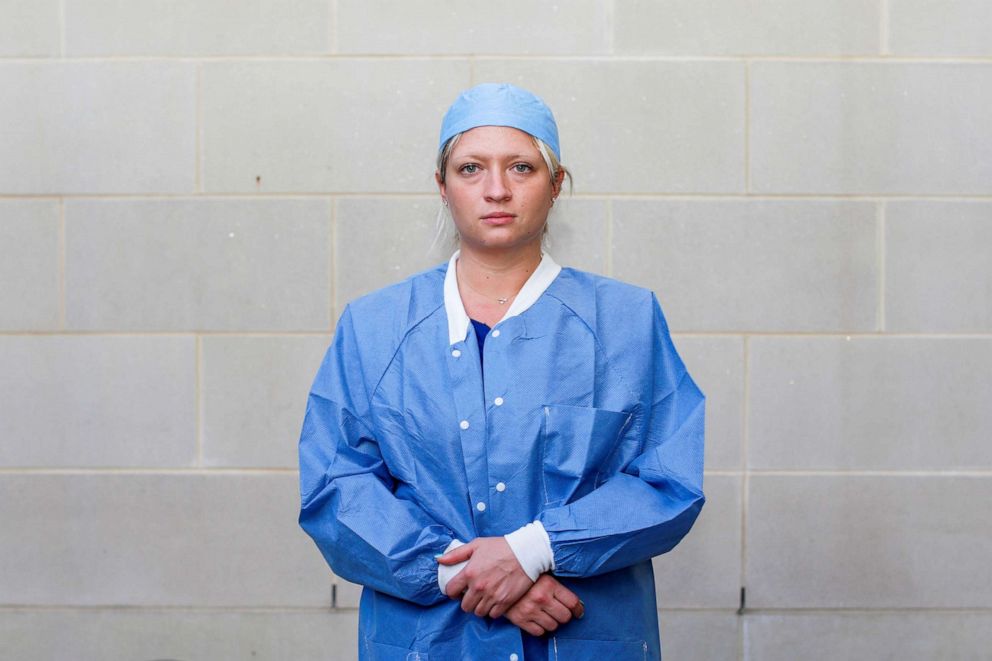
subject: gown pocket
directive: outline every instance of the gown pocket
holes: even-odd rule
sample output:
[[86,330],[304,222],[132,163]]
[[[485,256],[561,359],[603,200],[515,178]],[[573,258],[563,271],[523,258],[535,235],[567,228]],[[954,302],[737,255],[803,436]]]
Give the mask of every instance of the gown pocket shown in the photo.
[[599,485],[604,469],[630,422],[630,413],[597,408],[560,405],[544,405],[542,427],[544,500],[547,505],[560,505],[581,497]]

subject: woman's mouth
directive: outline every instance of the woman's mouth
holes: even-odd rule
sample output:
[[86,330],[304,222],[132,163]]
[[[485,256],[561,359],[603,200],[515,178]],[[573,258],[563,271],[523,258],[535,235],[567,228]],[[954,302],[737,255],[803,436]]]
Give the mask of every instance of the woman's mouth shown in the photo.
[[494,212],[483,216],[482,219],[485,224],[492,225],[504,225],[510,223],[514,220],[515,215],[504,212]]

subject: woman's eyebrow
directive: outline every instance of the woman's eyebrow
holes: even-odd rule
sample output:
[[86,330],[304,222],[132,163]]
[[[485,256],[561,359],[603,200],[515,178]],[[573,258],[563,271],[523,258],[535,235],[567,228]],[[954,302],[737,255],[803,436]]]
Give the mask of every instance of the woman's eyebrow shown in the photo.
[[460,161],[465,159],[481,161],[488,160],[504,160],[527,159],[532,159],[536,157],[533,155],[514,153],[515,154],[501,155],[489,155],[469,154],[457,155],[451,159]]

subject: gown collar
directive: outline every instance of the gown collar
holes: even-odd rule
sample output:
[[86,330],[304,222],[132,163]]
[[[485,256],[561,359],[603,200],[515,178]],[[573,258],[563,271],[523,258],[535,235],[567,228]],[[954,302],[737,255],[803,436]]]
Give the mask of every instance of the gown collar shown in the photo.
[[[546,253],[542,252],[541,262],[525,283],[499,323],[512,317],[519,315],[531,307],[541,296],[560,273],[561,267]],[[464,340],[471,320],[465,310],[459,293],[455,265],[461,251],[456,251],[449,261],[445,275],[444,288],[444,303],[447,317],[450,345]]]

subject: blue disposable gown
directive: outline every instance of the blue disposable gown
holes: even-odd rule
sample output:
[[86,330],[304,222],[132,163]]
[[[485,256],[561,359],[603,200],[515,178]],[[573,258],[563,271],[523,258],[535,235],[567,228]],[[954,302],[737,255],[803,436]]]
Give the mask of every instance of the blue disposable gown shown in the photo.
[[343,313],[310,393],[300,444],[301,522],[337,575],[364,585],[359,614],[360,659],[395,660],[524,659],[524,634],[505,618],[491,619],[464,612],[438,589],[436,556],[454,539],[503,535],[537,519],[543,523],[552,544],[556,577],[584,600],[585,618],[571,621],[539,643],[551,659],[660,659],[654,580],[650,558],[672,549],[690,529],[704,502],[702,490],[704,399],[673,347],[661,309],[650,291],[565,267],[528,309],[497,324],[485,343],[483,372],[473,328],[451,345],[442,290],[447,264],[352,302]]

